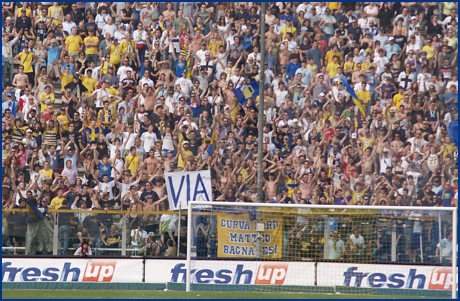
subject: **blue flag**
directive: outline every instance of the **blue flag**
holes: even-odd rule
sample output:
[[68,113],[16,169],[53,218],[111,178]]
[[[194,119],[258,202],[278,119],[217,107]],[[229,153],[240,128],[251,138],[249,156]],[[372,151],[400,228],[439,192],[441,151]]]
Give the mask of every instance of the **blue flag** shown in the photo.
[[457,146],[458,146],[458,122],[454,122],[450,123],[447,129],[448,133],[448,134]]
[[16,116],[16,109],[17,103],[16,105],[16,100],[13,95],[13,101],[12,106],[11,113],[15,118]]
[[235,89],[234,93],[238,100],[240,104],[245,104],[248,99],[257,97],[259,94],[259,84],[256,82],[252,82],[247,85],[243,87]]

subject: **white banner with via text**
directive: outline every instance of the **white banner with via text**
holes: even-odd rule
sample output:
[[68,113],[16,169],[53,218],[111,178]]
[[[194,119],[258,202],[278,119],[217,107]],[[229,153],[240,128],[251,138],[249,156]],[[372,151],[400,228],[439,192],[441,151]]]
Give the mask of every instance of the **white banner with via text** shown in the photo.
[[172,210],[187,209],[189,201],[204,201],[211,202],[212,198],[212,192],[211,175],[210,170],[201,170],[203,171],[181,172],[177,172],[165,173],[165,177],[170,209]]

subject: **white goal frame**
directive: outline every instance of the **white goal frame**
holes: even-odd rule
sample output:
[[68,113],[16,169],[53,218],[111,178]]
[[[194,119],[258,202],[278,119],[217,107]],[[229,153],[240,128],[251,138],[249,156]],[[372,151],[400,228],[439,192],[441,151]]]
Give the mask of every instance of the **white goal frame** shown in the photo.
[[[337,210],[396,210],[400,211],[404,210],[431,211],[436,211],[451,212],[452,216],[452,268],[452,299],[457,299],[457,277],[455,277],[457,272],[457,246],[458,242],[457,235],[457,207],[418,207],[416,208],[408,206],[360,206],[338,205],[302,205],[280,204],[254,203],[228,202],[217,202],[195,201],[190,201],[188,204],[188,210],[187,227],[189,232],[192,228],[192,211],[193,207],[198,206],[204,207],[209,206],[238,207],[266,207],[289,208],[298,208],[302,207],[306,209],[329,209],[331,212]],[[191,292],[191,264],[192,256],[191,252],[192,242],[192,233],[188,232],[187,239],[187,255],[186,268],[187,272],[186,279],[186,291]]]

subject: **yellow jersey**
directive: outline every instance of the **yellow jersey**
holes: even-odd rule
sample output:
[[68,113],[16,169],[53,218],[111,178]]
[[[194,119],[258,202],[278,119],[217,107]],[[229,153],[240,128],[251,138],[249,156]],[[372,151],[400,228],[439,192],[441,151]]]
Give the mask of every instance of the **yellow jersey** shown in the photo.
[[128,165],[127,166],[128,170],[129,168],[131,172],[131,174],[134,174],[139,167],[140,163],[140,157],[136,155],[137,156],[135,156],[130,155],[125,158]]
[[70,121],[67,117],[67,115],[63,115],[61,114],[56,117],[56,118],[59,123],[62,127],[63,129],[67,131],[69,128]]
[[332,61],[334,56],[337,56],[339,60],[339,64],[343,59],[342,54],[339,52],[335,52],[331,50],[327,52],[325,56],[325,59],[328,64],[333,62]]
[[[96,46],[90,46],[86,47],[85,45],[85,54],[89,55],[93,55],[98,54],[98,47]],[[85,43],[99,43],[99,41],[98,37],[95,36],[91,37],[87,36],[83,41]]]
[[363,137],[365,138],[360,138],[362,151],[365,151],[368,147],[373,148],[373,147],[375,144],[375,139],[373,138],[369,138]]
[[[39,95],[39,99],[41,103],[41,107],[40,112],[45,112],[48,107],[49,106],[50,106],[54,108],[54,104],[55,98],[54,93],[47,94],[44,92],[43,92]],[[45,101],[45,103],[42,103],[42,101]]]
[[25,9],[26,11],[26,16],[31,18],[32,17],[32,13],[31,9],[22,7],[23,8],[18,8],[17,15],[17,19],[19,19],[21,17],[22,13],[22,9]]
[[71,74],[63,73],[60,75],[61,81],[61,92],[64,92],[65,88],[64,88],[65,86],[73,81],[73,77],[75,77]]
[[361,102],[364,107],[367,107],[371,99],[371,96],[369,91],[364,91],[360,90],[356,92],[356,96],[358,96],[358,98]]
[[20,53],[19,54],[19,60],[24,67],[24,73],[29,73],[33,72],[32,62],[33,60],[33,53],[29,52],[28,53],[22,52]]
[[56,197],[52,199],[50,206],[56,209],[57,209],[61,207],[63,202],[65,199],[64,197],[58,198],[60,197]]
[[436,51],[434,46],[430,45],[426,45],[422,48],[422,52],[425,52],[426,54],[426,58],[429,59],[435,54],[435,50]]
[[88,92],[89,93],[93,93],[95,90],[97,86],[97,82],[95,78],[85,76],[81,76],[80,78],[82,81],[83,85],[87,88]]
[[393,100],[395,106],[399,109],[399,108],[401,104],[400,100],[404,98],[404,95],[398,93],[394,95]]
[[336,76],[337,74],[337,69],[341,67],[340,66],[338,63],[334,63],[332,62],[327,65],[326,70],[329,75],[330,78],[332,78]]
[[43,175],[46,178],[52,178],[53,174],[53,170],[52,169],[48,169],[48,170],[43,169],[38,172]]
[[125,52],[123,52],[123,48],[120,44],[116,46],[114,45],[110,46],[109,50],[110,52],[110,63],[113,64],[120,64],[121,60],[121,54]]
[[134,58],[135,48],[136,46],[134,40],[129,41],[125,40],[121,42],[120,45],[122,49],[121,53],[123,54],[127,54],[125,55],[130,58]]
[[71,35],[66,38],[65,43],[67,45],[69,54],[77,54],[79,51],[80,47],[83,43],[82,37],[78,35],[72,36],[74,35]]
[[64,17],[63,10],[61,6],[56,6],[58,7],[52,6],[48,8],[48,17],[53,18],[53,21],[55,25],[59,25],[61,24]]

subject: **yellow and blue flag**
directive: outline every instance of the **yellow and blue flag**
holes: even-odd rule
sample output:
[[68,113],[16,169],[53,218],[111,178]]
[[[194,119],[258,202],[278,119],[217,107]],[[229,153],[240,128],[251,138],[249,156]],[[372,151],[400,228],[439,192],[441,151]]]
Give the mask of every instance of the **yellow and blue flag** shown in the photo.
[[212,131],[211,140],[210,144],[208,148],[208,153],[211,157],[213,154],[216,142],[216,131],[213,127]]
[[259,84],[256,82],[252,82],[247,85],[240,88],[234,90],[234,93],[238,100],[240,104],[245,104],[248,99],[257,97],[259,94]]
[[355,105],[357,106],[361,113],[365,116],[367,115],[365,110],[361,102],[354,91],[352,87],[345,81],[343,81],[343,84],[347,91],[351,96]]

